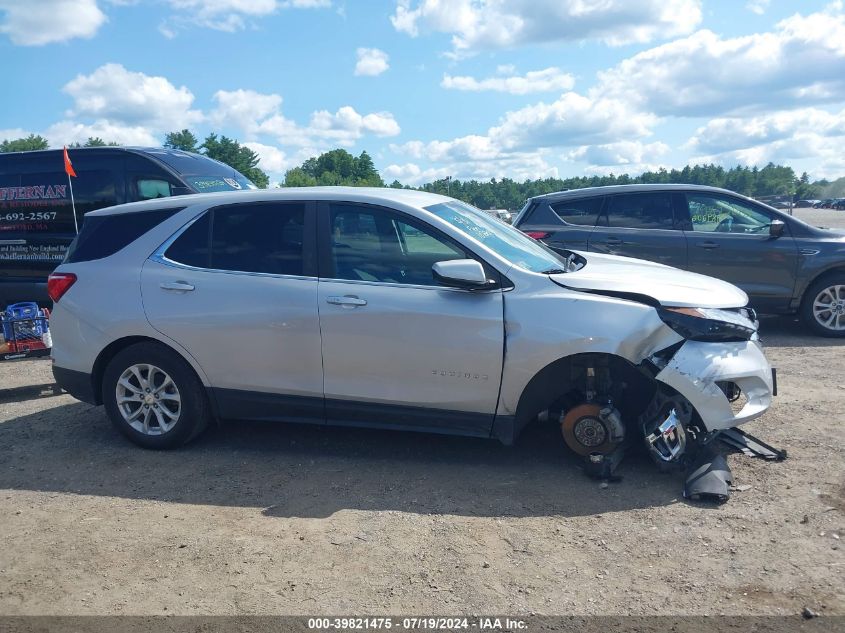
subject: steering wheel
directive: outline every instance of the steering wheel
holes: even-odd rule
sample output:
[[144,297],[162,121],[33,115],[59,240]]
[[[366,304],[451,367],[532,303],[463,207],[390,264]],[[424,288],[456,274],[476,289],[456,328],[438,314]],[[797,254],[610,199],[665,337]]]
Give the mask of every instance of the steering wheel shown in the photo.
[[715,230],[715,232],[732,232],[733,221],[734,222],[733,218],[729,216],[720,221]]

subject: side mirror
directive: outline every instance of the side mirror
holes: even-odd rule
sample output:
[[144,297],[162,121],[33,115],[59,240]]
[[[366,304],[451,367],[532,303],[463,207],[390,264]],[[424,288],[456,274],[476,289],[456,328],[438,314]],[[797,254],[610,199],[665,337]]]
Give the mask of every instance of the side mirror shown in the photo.
[[784,234],[785,228],[785,223],[780,220],[773,220],[769,227],[769,233],[771,237],[775,238],[779,238]]
[[478,261],[469,259],[436,262],[432,267],[433,278],[437,281],[446,286],[470,290],[481,289],[489,286],[491,282],[487,278],[484,268]]

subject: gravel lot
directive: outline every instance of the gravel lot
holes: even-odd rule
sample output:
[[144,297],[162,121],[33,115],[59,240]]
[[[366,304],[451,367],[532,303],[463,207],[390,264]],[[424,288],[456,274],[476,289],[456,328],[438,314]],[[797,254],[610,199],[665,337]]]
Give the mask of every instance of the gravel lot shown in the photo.
[[[729,458],[740,487],[723,507],[693,504],[681,499],[681,476],[658,474],[645,457],[632,457],[621,466],[622,481],[605,488],[585,478],[552,429],[532,428],[515,448],[506,448],[493,441],[358,430],[232,423],[178,452],[156,453],[137,449],[112,430],[102,409],[79,403],[67,395],[44,396],[35,385],[51,383],[48,361],[0,364],[0,383],[5,389],[0,414],[0,614],[405,614],[409,613],[610,614],[798,614],[805,606],[824,614],[844,614],[845,453],[845,343],[810,337],[791,319],[765,319],[761,329],[770,359],[779,369],[780,395],[770,413],[747,428],[770,443],[789,450],[789,460],[773,464],[738,456]],[[815,223],[845,226],[845,212],[798,210]]]

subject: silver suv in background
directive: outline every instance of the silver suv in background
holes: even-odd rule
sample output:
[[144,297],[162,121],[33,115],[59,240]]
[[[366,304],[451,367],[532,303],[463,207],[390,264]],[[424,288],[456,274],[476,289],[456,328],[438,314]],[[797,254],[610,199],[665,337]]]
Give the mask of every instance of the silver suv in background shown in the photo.
[[147,448],[175,448],[199,434],[213,419],[249,419],[402,429],[496,438],[509,445],[538,416],[559,423],[567,446],[597,465],[629,445],[644,445],[660,464],[684,464],[696,457],[698,444],[763,414],[771,404],[774,376],[759,344],[744,292],[726,282],[653,263],[601,254],[557,253],[476,208],[444,196],[407,190],[351,188],[303,188],[193,196],[125,205],[92,212],[64,262],[50,278],[54,369],[56,380],[79,400],[104,405],[117,430]]

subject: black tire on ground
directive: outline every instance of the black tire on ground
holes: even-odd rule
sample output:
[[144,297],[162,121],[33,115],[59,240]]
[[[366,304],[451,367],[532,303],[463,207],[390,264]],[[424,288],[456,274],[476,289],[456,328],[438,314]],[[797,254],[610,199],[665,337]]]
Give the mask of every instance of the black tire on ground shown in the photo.
[[[839,338],[845,337],[845,329],[838,330],[827,327],[817,319],[814,310],[814,302],[825,289],[837,286],[845,287],[845,273],[833,273],[824,276],[812,283],[805,293],[800,312],[801,318],[805,325],[816,334],[821,336]],[[840,297],[845,301],[845,289],[840,289]],[[838,319],[841,324],[845,326],[845,314]]]
[[[175,352],[160,344],[151,342],[141,342],[133,345],[117,353],[107,366],[103,374],[102,394],[106,411],[114,426],[131,441],[145,448],[154,449],[169,449],[181,446],[193,439],[205,430],[211,415],[205,390],[201,382],[189,364]],[[157,435],[146,434],[134,428],[125,420],[118,407],[116,389],[122,373],[133,365],[153,365],[169,375],[175,385],[181,399],[181,409],[174,425],[167,431]]]

